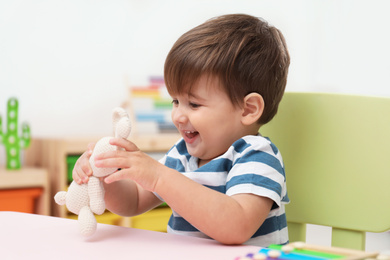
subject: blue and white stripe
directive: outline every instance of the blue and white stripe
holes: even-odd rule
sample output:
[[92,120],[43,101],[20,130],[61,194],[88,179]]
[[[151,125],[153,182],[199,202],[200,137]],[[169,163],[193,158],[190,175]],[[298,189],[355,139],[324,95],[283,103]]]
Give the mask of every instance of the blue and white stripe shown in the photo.
[[[169,167],[177,170],[189,178],[209,188],[230,196],[237,194],[249,193],[269,198],[273,200],[274,204],[267,218],[263,224],[246,244],[250,244],[260,246],[267,246],[270,244],[284,244],[288,242],[287,227],[284,204],[289,203],[286,186],[286,181],[283,161],[280,152],[270,140],[261,136],[245,136],[234,143],[225,153],[199,168],[198,165],[198,159],[188,154],[185,143],[183,139],[179,140],[164,157],[159,161]],[[172,233],[203,237],[208,237],[199,231],[174,211],[168,223],[168,232]]]

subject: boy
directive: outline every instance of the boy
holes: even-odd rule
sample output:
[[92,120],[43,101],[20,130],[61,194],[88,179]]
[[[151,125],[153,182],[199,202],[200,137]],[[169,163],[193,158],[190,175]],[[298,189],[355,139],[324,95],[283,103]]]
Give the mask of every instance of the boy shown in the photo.
[[[124,148],[124,151],[109,152],[96,157],[95,164],[99,167],[116,167],[122,169],[104,179],[106,192],[105,199],[107,208],[114,213],[125,216],[132,216],[148,211],[164,201],[174,210],[168,224],[168,232],[187,235],[212,238],[225,244],[239,244],[243,243],[261,246],[287,243],[288,239],[284,205],[289,202],[287,195],[283,161],[277,148],[267,139],[258,134],[259,128],[274,117],[285,88],[289,63],[289,57],[284,38],[279,30],[252,16],[236,14],[214,18],[194,28],[180,37],[169,52],[165,63],[164,76],[168,90],[173,100],[172,119],[182,137],[158,163],[140,150],[129,140],[112,139],[111,144]],[[87,182],[91,172],[88,161],[91,151],[87,151],[77,162],[72,177],[79,183]]]

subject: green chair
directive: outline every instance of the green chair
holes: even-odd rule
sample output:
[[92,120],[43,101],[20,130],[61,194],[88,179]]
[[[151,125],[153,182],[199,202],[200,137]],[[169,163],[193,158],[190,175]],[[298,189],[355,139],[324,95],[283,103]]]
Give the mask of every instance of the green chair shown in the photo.
[[382,232],[390,230],[390,98],[343,95],[339,94],[307,93],[294,93],[290,92],[285,94],[279,108],[278,114],[271,122],[260,129],[261,135],[270,137],[282,153],[286,170],[288,192],[291,203],[286,206],[290,242],[306,240],[306,224],[314,224],[332,227],[332,246],[364,250],[366,232]]

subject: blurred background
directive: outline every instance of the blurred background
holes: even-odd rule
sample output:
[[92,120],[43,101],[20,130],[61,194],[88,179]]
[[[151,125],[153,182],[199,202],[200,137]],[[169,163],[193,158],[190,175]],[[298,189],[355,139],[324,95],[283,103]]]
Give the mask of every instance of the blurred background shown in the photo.
[[[388,78],[390,71],[390,37],[388,30],[390,19],[388,13],[390,2],[385,0],[194,0],[66,0],[12,0],[0,0],[0,113],[4,123],[8,98],[15,97],[19,100],[19,125],[24,121],[30,123],[32,138],[58,138],[73,136],[102,136],[111,134],[111,109],[129,100],[129,86],[148,86],[150,77],[162,77],[165,57],[176,39],[190,29],[213,17],[230,13],[245,13],[264,18],[283,32],[289,48],[291,60],[287,91],[327,92],[390,97],[390,84]],[[368,238],[368,248],[378,248],[379,240],[387,250],[390,232]],[[328,229],[324,235],[314,237],[315,243],[321,243],[318,239],[331,236]],[[4,149],[1,145],[0,156],[4,160]]]
[[0,0],[0,114],[4,117],[7,99],[13,95],[19,99],[19,122],[29,121],[33,137],[55,137],[79,135],[104,135],[112,133],[110,121],[112,108],[119,105],[128,98],[128,86],[147,84],[150,76],[162,76],[165,57],[176,39],[186,31],[212,17],[229,13],[245,13],[262,17],[277,27],[284,33],[290,51],[291,61],[287,91],[308,91],[345,93],[369,95],[390,96],[388,76],[390,71],[390,37],[388,31],[390,18],[387,14],[390,4],[385,0],[245,0],[168,0],[164,1],[150,0],[66,0],[16,0],[10,1]]

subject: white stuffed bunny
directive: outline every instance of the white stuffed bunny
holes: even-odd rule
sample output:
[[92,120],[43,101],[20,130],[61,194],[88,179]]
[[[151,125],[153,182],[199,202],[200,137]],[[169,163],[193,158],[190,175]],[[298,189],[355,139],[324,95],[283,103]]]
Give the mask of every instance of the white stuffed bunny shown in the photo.
[[[57,204],[62,205],[66,204],[69,211],[77,215],[81,234],[85,236],[91,236],[96,230],[97,225],[94,213],[99,215],[103,214],[105,210],[104,191],[103,185],[99,178],[107,176],[117,171],[117,168],[97,168],[94,164],[94,157],[97,155],[102,153],[119,149],[119,148],[108,143],[112,137],[104,137],[97,142],[95,146],[92,154],[89,160],[93,173],[87,184],[78,185],[74,180],[69,187],[67,192],[61,191],[56,194],[54,198]],[[127,113],[124,109],[118,107],[113,110],[113,124],[115,137],[118,137],[126,139],[129,135],[131,130],[131,124],[130,119]]]

